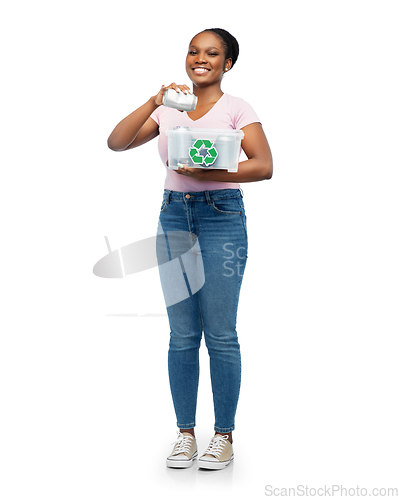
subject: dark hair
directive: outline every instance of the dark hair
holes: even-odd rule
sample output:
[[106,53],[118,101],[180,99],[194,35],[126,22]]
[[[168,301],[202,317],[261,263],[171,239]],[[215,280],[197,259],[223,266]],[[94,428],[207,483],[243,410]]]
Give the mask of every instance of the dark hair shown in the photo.
[[227,59],[232,58],[232,64],[231,68],[233,67],[238,57],[239,53],[239,45],[235,37],[225,30],[220,28],[214,28],[210,29],[205,29],[204,32],[212,32],[220,38],[224,46],[225,50],[225,58]]

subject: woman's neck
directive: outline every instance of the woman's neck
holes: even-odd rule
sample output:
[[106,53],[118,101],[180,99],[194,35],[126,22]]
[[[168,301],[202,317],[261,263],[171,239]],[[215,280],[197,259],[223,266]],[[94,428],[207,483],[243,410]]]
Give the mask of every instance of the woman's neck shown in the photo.
[[198,105],[206,105],[212,103],[214,103],[219,100],[223,93],[219,85],[217,86],[198,87],[194,86],[193,89],[193,93],[197,96],[198,100]]

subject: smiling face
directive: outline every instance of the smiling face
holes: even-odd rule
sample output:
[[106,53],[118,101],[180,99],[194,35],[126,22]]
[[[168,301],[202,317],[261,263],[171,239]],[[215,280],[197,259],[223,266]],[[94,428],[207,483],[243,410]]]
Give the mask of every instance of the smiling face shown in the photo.
[[191,41],[186,59],[186,71],[194,86],[202,87],[217,83],[221,81],[225,70],[231,68],[231,59],[225,59],[225,50],[222,41],[218,36],[211,32],[202,32],[195,36]]

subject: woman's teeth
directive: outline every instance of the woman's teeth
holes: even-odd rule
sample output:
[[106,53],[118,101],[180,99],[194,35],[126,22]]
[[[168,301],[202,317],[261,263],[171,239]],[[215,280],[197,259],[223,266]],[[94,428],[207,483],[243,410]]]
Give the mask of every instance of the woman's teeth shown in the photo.
[[194,71],[194,73],[199,74],[204,74],[204,73],[209,71],[208,69],[204,68],[195,68]]

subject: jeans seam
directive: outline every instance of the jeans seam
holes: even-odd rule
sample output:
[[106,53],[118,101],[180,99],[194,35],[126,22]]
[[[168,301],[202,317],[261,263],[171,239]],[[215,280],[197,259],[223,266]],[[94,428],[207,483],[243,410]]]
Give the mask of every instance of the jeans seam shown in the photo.
[[241,215],[241,212],[227,211],[223,211],[219,209],[212,204],[213,205],[211,205],[215,212],[220,214],[229,215]]
[[194,422],[195,423],[185,424],[179,424],[177,421],[177,426],[181,429],[190,429],[195,427],[196,423]]
[[222,429],[215,426],[214,429],[215,432],[222,433],[230,432],[234,431],[235,427],[234,424],[232,427],[225,429],[227,428],[224,428]]
[[[214,198],[211,205],[214,210],[218,213],[225,214],[233,214],[240,215],[242,212],[242,210],[238,211],[227,211],[221,210],[217,207],[215,205],[215,200]],[[239,199],[236,195],[235,197],[227,198],[230,199],[236,199],[239,207],[242,209],[244,209],[243,208],[240,203]],[[222,201],[220,200],[216,200],[217,201]]]
[[200,226],[198,217],[197,212],[197,204],[196,202],[193,206],[193,209],[197,226],[197,235],[196,233],[197,239],[199,236],[201,231],[200,230]]
[[202,315],[200,299],[199,294],[199,292],[197,292],[198,305],[199,309],[200,324],[201,330],[201,335],[204,330],[203,319]]
[[184,200],[186,212],[186,215],[188,227],[189,233],[192,233],[190,223],[188,210],[188,206],[186,200]]

